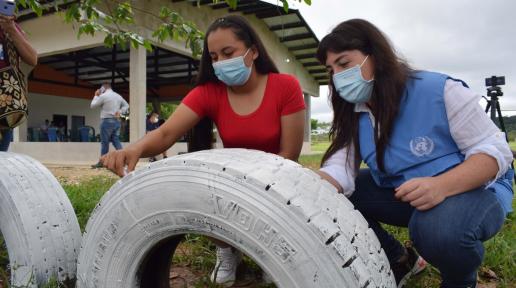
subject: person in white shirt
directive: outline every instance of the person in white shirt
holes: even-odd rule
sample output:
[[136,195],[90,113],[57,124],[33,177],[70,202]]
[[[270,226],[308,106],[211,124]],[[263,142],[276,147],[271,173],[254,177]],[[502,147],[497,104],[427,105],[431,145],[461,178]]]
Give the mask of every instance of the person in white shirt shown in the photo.
[[[416,252],[440,271],[442,279],[441,288],[476,287],[478,269],[483,259],[483,242],[494,236],[501,228],[506,214],[512,210],[512,179],[515,172],[510,167],[513,157],[505,136],[486,115],[478,103],[480,98],[461,81],[440,73],[414,70],[399,58],[388,40],[378,28],[364,20],[354,19],[341,23],[322,39],[316,57],[328,68],[330,75],[330,94],[334,115],[331,131],[332,143],[325,155],[319,174],[344,193],[367,220],[377,236],[390,262],[398,287],[402,287],[409,276],[424,269],[425,262]],[[408,227],[412,245],[405,247],[382,227],[380,223]],[[367,165],[368,169],[359,169],[362,161]]]
[[[109,83],[104,83],[100,89],[96,90],[94,97],[91,103],[91,108],[96,108],[100,107],[101,111],[100,115],[101,119],[100,131],[101,141],[101,157],[109,152],[109,143],[112,143],[116,150],[123,149],[119,139],[121,123],[120,122],[120,115],[126,113],[129,108],[128,103],[117,93],[113,91]],[[100,161],[96,164],[91,166],[93,168],[99,168],[104,167]]]

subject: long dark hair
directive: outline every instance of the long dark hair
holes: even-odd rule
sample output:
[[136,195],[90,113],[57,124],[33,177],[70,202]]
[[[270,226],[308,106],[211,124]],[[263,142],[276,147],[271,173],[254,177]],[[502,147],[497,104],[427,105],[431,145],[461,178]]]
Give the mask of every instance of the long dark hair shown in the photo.
[[[243,42],[247,48],[254,47],[258,50],[258,55],[253,64],[257,72],[261,74],[275,73],[279,73],[279,71],[267,52],[261,40],[258,35],[247,20],[243,17],[238,15],[228,15],[214,21],[208,28],[204,40],[203,50],[200,62],[199,72],[197,78],[196,85],[201,85],[210,82],[221,82],[215,75],[212,64],[212,60],[208,48],[207,39],[209,34],[219,29],[231,29],[237,38]],[[213,141],[213,121],[205,117],[193,128],[188,139],[188,151],[191,152],[202,150],[211,149]]]
[[[350,50],[358,50],[367,55],[374,61],[374,86],[371,101],[371,110],[375,120],[374,138],[376,145],[376,156],[379,169],[384,172],[384,154],[391,138],[395,120],[398,114],[400,102],[404,91],[406,82],[411,72],[409,65],[399,57],[386,36],[375,26],[369,22],[361,19],[353,19],[341,23],[322,39],[318,48],[317,55],[318,60],[325,65],[328,52],[338,53]],[[358,141],[358,131],[359,113],[354,112],[354,104],[343,100],[338,94],[330,76],[330,97],[334,113],[334,117],[330,132],[330,138],[332,142],[322,159],[322,164],[338,150],[344,147],[349,147],[352,143],[355,148],[355,169],[359,169],[360,159],[360,149]],[[378,136],[378,131],[382,132]]]

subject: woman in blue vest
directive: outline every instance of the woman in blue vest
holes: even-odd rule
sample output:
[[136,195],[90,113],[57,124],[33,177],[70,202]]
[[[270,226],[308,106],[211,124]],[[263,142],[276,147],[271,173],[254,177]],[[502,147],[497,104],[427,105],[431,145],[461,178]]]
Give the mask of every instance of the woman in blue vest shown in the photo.
[[[380,30],[367,21],[355,19],[341,23],[321,41],[317,53],[318,60],[329,68],[331,79],[329,86],[334,115],[331,131],[333,142],[324,156],[320,174],[344,193],[366,218],[378,237],[390,261],[398,287],[402,287],[409,276],[421,270],[426,263],[416,255],[415,249],[427,261],[439,269],[442,279],[441,287],[476,287],[478,269],[482,261],[484,252],[482,242],[494,236],[502,226],[506,214],[510,212],[513,193],[511,170],[512,155],[504,135],[488,117],[478,103],[480,98],[461,81],[439,73],[413,70],[399,57]],[[381,227],[379,223],[407,227],[413,246],[405,247]],[[362,160],[367,164],[368,169],[359,169]]]

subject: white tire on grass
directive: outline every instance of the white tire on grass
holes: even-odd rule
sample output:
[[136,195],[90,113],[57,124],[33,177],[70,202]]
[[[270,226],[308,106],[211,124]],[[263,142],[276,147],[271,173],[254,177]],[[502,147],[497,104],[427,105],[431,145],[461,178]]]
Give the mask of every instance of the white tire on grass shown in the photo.
[[295,163],[272,154],[242,149],[221,149],[181,155],[156,162],[125,177],[112,187],[97,206],[86,227],[78,262],[78,287],[168,287],[170,258],[182,234],[191,233],[207,235],[227,242],[246,254],[271,275],[277,287],[396,287],[395,282],[386,257],[373,231],[369,229],[366,221],[347,199],[313,172]]
[[51,279],[64,283],[73,283],[76,275],[76,264],[81,238],[80,228],[72,206],[65,192],[53,175],[42,164],[27,156],[5,152],[0,152],[0,228],[4,238],[9,258],[12,287],[40,287]]

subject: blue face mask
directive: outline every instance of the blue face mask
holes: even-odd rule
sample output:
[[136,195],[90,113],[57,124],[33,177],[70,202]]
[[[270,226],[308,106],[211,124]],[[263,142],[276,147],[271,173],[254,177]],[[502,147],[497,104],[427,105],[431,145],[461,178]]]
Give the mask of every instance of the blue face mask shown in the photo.
[[367,81],[363,79],[361,72],[361,68],[365,62],[368,58],[368,55],[361,64],[337,73],[333,75],[333,83],[340,97],[347,101],[351,103],[363,103],[367,102],[371,98],[373,87],[373,79]]
[[216,62],[212,64],[215,74],[218,79],[224,83],[229,86],[240,86],[245,84],[248,80],[251,74],[252,68],[245,65],[244,58],[250,50],[249,48],[244,55],[226,60]]

